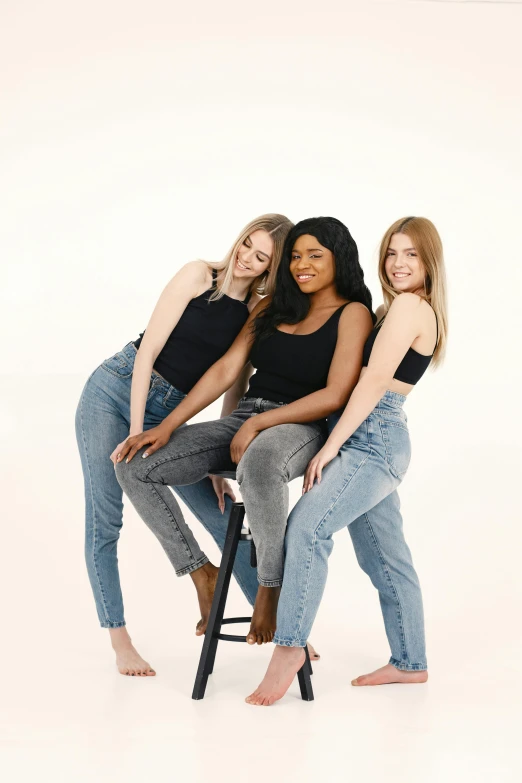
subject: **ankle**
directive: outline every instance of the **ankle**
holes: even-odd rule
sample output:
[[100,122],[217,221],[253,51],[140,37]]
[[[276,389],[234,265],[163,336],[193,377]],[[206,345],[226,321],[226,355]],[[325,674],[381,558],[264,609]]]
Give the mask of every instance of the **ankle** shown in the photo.
[[109,633],[111,641],[112,646],[115,651],[123,648],[132,647],[132,641],[130,636],[125,626],[122,627],[109,629]]
[[283,657],[287,659],[297,659],[302,657],[305,653],[305,649],[302,647],[297,647],[280,645],[276,645],[275,652],[278,656]]
[[203,565],[190,573],[192,580],[196,586],[210,582],[215,580],[218,568],[209,561]]

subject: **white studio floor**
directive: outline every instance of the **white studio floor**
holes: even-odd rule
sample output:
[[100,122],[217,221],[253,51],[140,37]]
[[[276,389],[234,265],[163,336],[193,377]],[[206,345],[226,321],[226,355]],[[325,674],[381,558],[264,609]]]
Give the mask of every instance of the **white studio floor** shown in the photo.
[[[353,688],[349,680],[386,662],[388,652],[376,596],[356,565],[348,535],[340,538],[333,555],[329,586],[312,638],[323,659],[314,666],[315,702],[302,703],[296,682],[285,699],[272,708],[252,708],[242,700],[259,683],[271,650],[221,643],[205,701],[195,702],[190,698],[201,642],[193,634],[197,613],[190,581],[173,579],[168,562],[151,535],[131,509],[127,514],[119,553],[129,629],[139,650],[157,668],[157,678],[137,679],[118,675],[105,632],[98,628],[83,562],[82,541],[81,479],[73,432],[73,413],[82,380],[73,376],[36,381],[12,379],[3,383],[2,425],[8,433],[8,449],[2,454],[3,502],[8,512],[2,540],[3,670],[0,743],[2,780],[13,783],[37,780],[57,783],[162,781],[276,777],[293,781],[385,780],[406,783],[514,782],[522,779],[519,733],[521,695],[516,601],[509,587],[510,551],[503,563],[473,566],[472,544],[466,527],[450,536],[453,546],[466,554],[467,586],[455,589],[453,553],[440,531],[427,544],[405,514],[408,537],[424,584],[431,679],[426,685]],[[246,613],[246,604],[234,586],[227,614]],[[404,485],[403,508],[412,510],[413,487]],[[27,417],[14,417],[12,410],[30,411],[33,404],[33,430]]]

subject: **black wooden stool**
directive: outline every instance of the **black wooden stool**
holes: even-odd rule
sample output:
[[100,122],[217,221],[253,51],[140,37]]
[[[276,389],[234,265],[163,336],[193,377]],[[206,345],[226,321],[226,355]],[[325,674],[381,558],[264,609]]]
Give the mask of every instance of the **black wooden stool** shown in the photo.
[[[193,690],[192,699],[199,700],[204,698],[208,677],[213,671],[218,641],[246,642],[246,636],[233,635],[221,633],[221,626],[229,624],[251,622],[251,617],[224,618],[225,606],[239,540],[251,540],[251,566],[256,567],[257,563],[254,543],[250,531],[242,528],[245,517],[244,503],[237,502],[232,505],[216,587]],[[302,699],[308,701],[314,700],[311,679],[312,670],[307,646],[305,649],[306,660],[297,675]],[[229,479],[236,479],[235,472],[221,471],[214,474]]]

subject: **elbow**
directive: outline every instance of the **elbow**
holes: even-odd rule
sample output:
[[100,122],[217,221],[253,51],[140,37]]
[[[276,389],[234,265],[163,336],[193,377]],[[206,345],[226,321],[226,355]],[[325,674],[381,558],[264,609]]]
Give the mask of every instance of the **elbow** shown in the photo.
[[393,379],[386,374],[378,372],[367,370],[362,380],[363,385],[369,392],[381,395],[382,396],[389,387]]

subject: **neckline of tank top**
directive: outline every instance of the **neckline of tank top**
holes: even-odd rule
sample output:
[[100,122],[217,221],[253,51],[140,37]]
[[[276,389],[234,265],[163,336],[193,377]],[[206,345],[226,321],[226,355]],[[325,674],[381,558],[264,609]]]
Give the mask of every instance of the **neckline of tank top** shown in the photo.
[[[421,353],[415,349],[410,346],[409,350],[416,354],[422,358],[433,358],[438,342],[438,321],[436,313],[434,312],[436,320],[436,330],[437,328],[436,341],[434,351],[430,354],[425,354]],[[384,316],[380,322],[374,328],[374,330],[380,329],[384,322],[386,316]]]
[[[193,299],[197,299],[203,297],[209,293],[214,291],[217,287],[217,269],[212,268],[212,286]],[[244,300],[235,299],[227,294],[223,294],[223,298],[224,297],[233,302],[237,302],[239,304],[247,306],[251,297],[252,292],[250,290]]]
[[277,326],[275,331],[278,333],[289,336],[305,337],[314,335],[321,331],[331,320],[338,312],[346,307],[351,302],[348,302],[336,309],[328,319],[317,329],[313,332],[304,334],[299,334],[283,332]]

